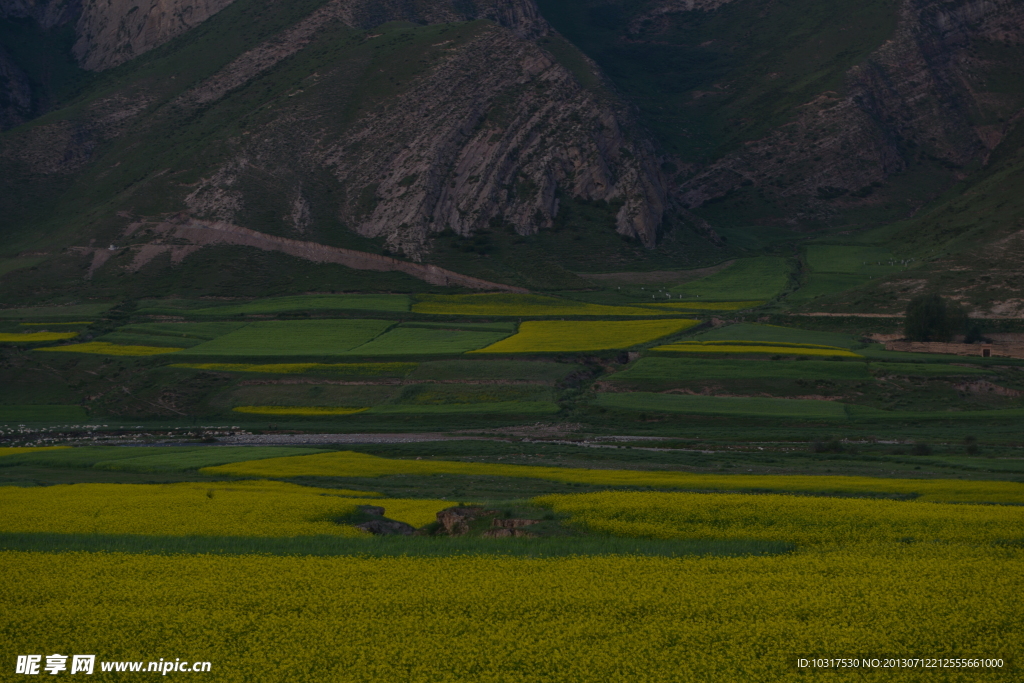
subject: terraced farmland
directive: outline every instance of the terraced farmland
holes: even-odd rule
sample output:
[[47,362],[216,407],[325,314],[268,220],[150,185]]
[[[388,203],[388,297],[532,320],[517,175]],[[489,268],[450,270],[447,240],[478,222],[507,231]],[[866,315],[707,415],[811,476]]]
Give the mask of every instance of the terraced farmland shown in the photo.
[[251,323],[239,329],[188,350],[187,355],[206,356],[326,356],[342,354],[370,341],[395,324],[391,321],[368,319],[349,319],[344,320],[264,321]]
[[539,295],[521,294],[487,294],[448,295],[419,295],[411,309],[416,313],[438,315],[463,315],[517,317],[566,317],[579,316],[583,317],[600,316],[614,317],[619,316],[655,316],[657,312],[641,306],[613,306]]
[[623,349],[681,332],[698,324],[698,321],[678,319],[627,321],[527,321],[522,323],[517,334],[473,353],[541,353]]
[[772,344],[761,344],[742,341],[714,341],[682,341],[655,347],[651,350],[656,352],[675,353],[710,354],[762,354],[796,356],[828,357],[843,358],[862,358],[864,357],[844,348],[806,345],[776,343]]

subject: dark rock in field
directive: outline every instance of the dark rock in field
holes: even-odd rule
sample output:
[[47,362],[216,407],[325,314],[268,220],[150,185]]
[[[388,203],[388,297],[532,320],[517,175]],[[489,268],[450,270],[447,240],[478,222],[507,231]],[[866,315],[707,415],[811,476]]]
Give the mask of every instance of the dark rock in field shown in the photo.
[[376,520],[356,525],[356,527],[375,535],[397,535],[410,536],[415,533],[415,528],[407,524],[395,520]]
[[541,520],[529,519],[521,519],[514,518],[510,519],[494,519],[492,522],[492,527],[503,529],[515,529],[539,523]]
[[385,508],[379,506],[365,505],[361,505],[356,509],[360,512],[368,515],[379,516],[383,517],[385,513]]
[[452,536],[463,535],[469,532],[469,522],[482,516],[493,515],[497,513],[494,511],[488,511],[481,507],[451,507],[437,513],[437,520],[441,525],[445,533]]
[[536,535],[520,529],[501,528],[487,531],[482,534],[482,538],[508,538],[512,537],[527,538],[535,538]]

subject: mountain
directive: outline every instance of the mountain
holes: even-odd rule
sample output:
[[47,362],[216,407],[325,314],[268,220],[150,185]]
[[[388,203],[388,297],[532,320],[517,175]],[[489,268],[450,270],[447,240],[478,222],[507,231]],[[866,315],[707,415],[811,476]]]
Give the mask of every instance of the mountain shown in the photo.
[[[1007,0],[788,0],[538,0],[297,0],[164,0],[100,2],[0,0],[0,178],[0,211],[7,263],[0,298],[15,300],[88,292],[93,296],[140,296],[188,290],[237,294],[248,277],[278,292],[337,284],[373,288],[447,286],[582,289],[591,285],[573,273],[690,268],[765,249],[785,253],[810,236],[883,245],[918,263],[938,263],[958,236],[931,215],[996,183],[1009,198],[1019,186],[1013,173],[1024,101],[1024,6]],[[1004,223],[973,235],[979,246],[1007,238]],[[245,267],[206,272],[228,254]]]

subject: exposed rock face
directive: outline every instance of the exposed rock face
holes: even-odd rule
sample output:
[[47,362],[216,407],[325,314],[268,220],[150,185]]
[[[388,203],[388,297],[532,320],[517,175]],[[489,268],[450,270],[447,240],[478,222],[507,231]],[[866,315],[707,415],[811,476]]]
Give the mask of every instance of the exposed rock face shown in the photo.
[[33,101],[31,87],[27,76],[19,66],[14,63],[6,51],[0,45],[0,131],[5,130],[24,122],[30,118],[33,112]]
[[410,536],[415,534],[415,528],[407,524],[401,522],[390,520],[374,520],[365,523],[357,524],[356,527],[375,535],[395,535]]
[[822,200],[848,192],[871,193],[873,184],[907,168],[909,160],[916,156],[937,159],[951,169],[987,159],[989,152],[1002,141],[1021,113],[1015,96],[991,91],[985,82],[987,73],[999,73],[1000,64],[974,48],[978,41],[1019,45],[1024,41],[1024,4],[1007,0],[969,0],[960,3],[943,0],[903,0],[896,34],[867,60],[847,73],[847,94],[825,93],[802,107],[792,122],[710,165],[682,186],[679,195],[692,208],[745,184],[753,184],[776,196],[817,196]]
[[89,70],[100,71],[119,65],[164,43],[201,23],[234,1],[228,0],[84,0],[81,15],[76,25],[77,41],[72,51],[82,67]]
[[480,517],[495,513],[492,511],[488,511],[481,507],[476,507],[469,506],[465,507],[456,507],[448,508],[437,513],[436,517],[442,528],[444,533],[451,536],[456,536],[463,535],[469,532],[469,522]]
[[76,20],[81,12],[81,0],[0,0],[0,18],[32,19],[44,29],[48,30]]
[[[622,203],[617,216],[617,231],[653,246],[665,206],[666,191],[652,146],[634,127],[626,109],[605,94],[588,89],[540,47],[519,37],[516,29],[491,26],[478,31],[473,39],[456,50],[441,54],[434,65],[410,84],[390,105],[371,109],[339,138],[332,139],[331,123],[318,111],[280,120],[199,185],[187,198],[188,208],[198,216],[230,221],[253,199],[245,196],[245,177],[257,172],[292,178],[326,168],[346,192],[338,213],[342,221],[366,237],[385,237],[389,249],[419,260],[428,250],[428,236],[449,229],[466,236],[499,221],[526,236],[551,225],[558,210],[558,195]],[[179,99],[179,107],[199,106],[219,99],[282,57],[268,46],[258,47]],[[314,16],[290,30],[293,45],[310,40],[321,17]],[[299,182],[294,183],[290,203],[305,203]]]
[[[419,262],[430,254],[431,236],[449,230],[464,235],[499,226],[526,236],[553,225],[562,197],[608,201],[615,209],[617,231],[653,247],[666,203],[666,188],[652,144],[594,66],[581,54],[572,72],[536,41],[551,32],[532,0],[404,2],[397,0],[331,0],[299,21],[239,56],[217,72],[169,98],[153,83],[128,84],[67,118],[27,130],[0,148],[0,160],[18,161],[27,173],[73,176],[111,147],[103,144],[123,136],[146,135],[187,119],[198,119],[290,58],[301,59],[304,50],[340,24],[360,29],[398,20],[447,26],[448,33],[419,55],[419,66],[410,73],[369,69],[377,36],[366,33],[361,57],[324,64],[299,77],[287,100],[267,103],[276,113],[242,135],[221,141],[231,154],[206,162],[198,155],[187,163],[211,166],[161,169],[159,175],[202,171],[198,182],[170,185],[176,230],[191,220],[206,227],[233,226],[232,239],[253,226],[254,208],[274,201],[281,225],[268,230],[310,243],[317,243],[325,214],[364,237],[382,238],[389,251]],[[184,0],[154,0],[134,13],[115,1],[98,20],[99,4],[92,0],[83,7],[78,26],[90,27],[79,39],[83,64],[100,70],[165,40],[229,4],[222,0],[190,5]],[[175,263],[193,253],[204,241],[167,245],[159,239],[136,253],[135,267],[168,249]],[[119,12],[129,19],[116,43],[106,39]],[[374,78],[393,86],[385,96],[365,95],[365,88],[379,89]],[[163,213],[150,222],[163,224],[172,213]],[[437,272],[428,277],[446,279],[455,273]],[[387,41],[414,39],[390,34]],[[134,206],[117,207],[134,215]],[[143,15],[160,18],[140,23]]]

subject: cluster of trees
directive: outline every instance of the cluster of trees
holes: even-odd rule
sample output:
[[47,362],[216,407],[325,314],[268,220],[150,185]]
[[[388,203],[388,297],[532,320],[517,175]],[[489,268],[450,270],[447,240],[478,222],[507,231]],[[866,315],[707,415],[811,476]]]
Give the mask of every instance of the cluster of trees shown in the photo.
[[971,324],[966,311],[959,303],[947,300],[935,293],[916,297],[911,300],[907,308],[904,329],[906,338],[913,341],[936,342],[947,342],[959,335],[965,335],[965,343],[973,343],[983,339],[978,326]]

